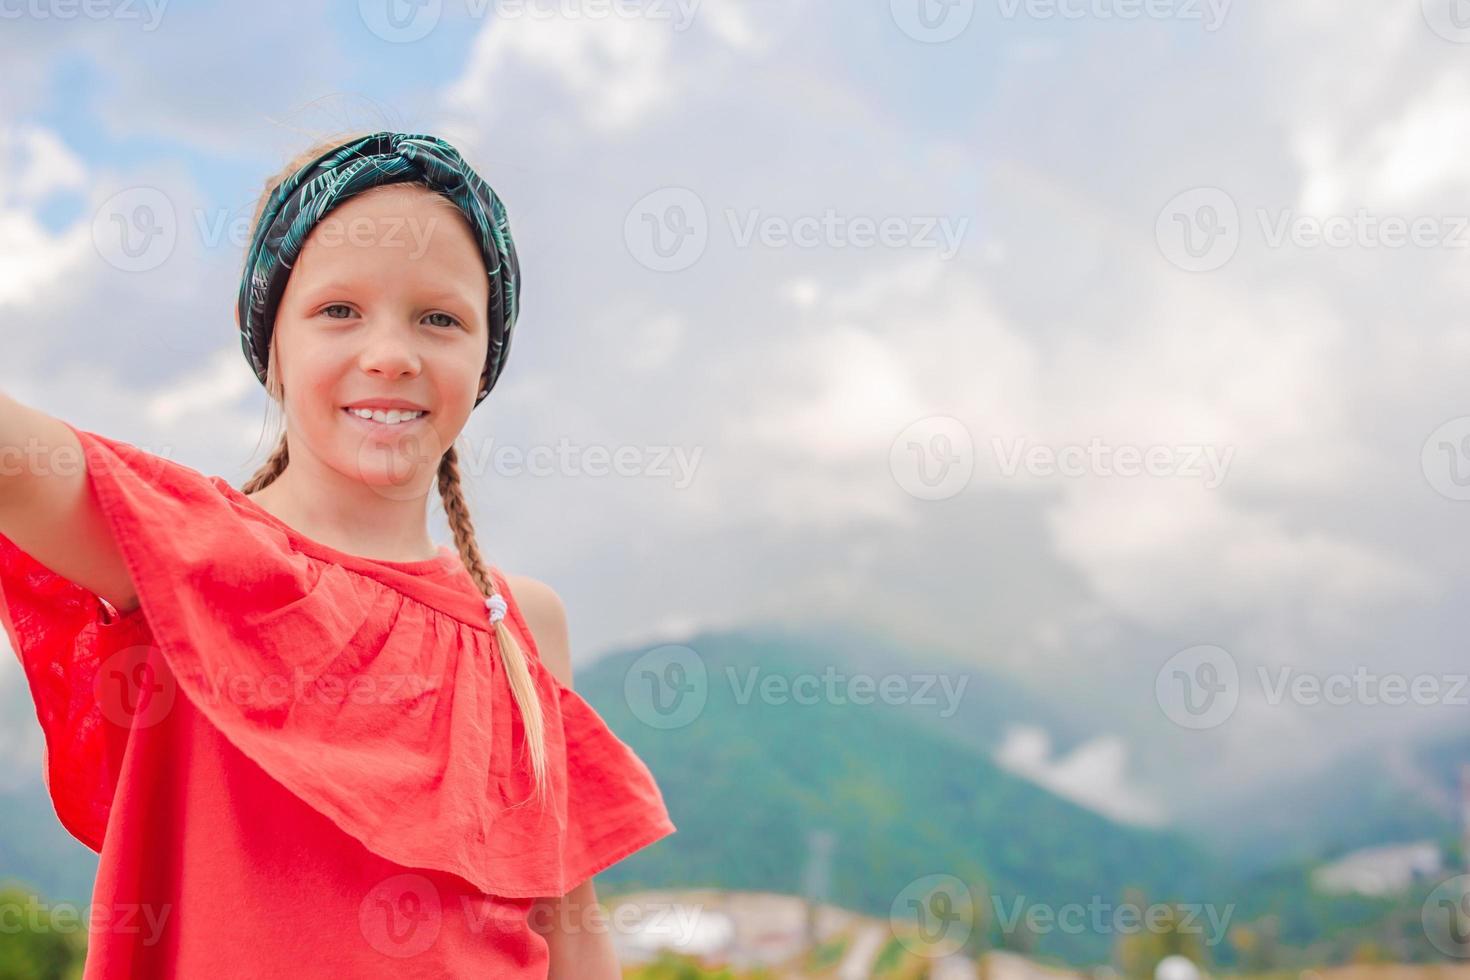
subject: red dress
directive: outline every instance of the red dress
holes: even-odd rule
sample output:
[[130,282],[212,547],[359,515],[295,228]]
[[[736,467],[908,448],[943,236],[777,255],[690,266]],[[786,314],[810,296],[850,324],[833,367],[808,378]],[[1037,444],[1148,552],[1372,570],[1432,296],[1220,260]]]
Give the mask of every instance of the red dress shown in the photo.
[[548,763],[546,802],[535,801],[526,741],[482,597],[455,552],[406,563],[352,556],[303,537],[221,479],[73,426],[87,456],[88,478],[131,572],[141,607],[114,619],[93,594],[52,572],[0,535],[0,617],[25,671],[47,743],[46,783],[63,825],[101,856],[88,921],[87,977],[546,977],[548,946],[528,921],[533,899],[563,896],[587,878],[676,830],[649,769],[584,700],[547,670],[500,570],[491,569],[541,699]]

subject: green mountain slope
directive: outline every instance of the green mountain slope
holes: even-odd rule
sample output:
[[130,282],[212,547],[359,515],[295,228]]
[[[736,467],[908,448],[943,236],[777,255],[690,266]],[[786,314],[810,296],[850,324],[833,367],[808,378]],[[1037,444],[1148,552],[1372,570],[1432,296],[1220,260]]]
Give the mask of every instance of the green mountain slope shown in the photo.
[[[643,651],[625,651],[578,672],[575,687],[648,764],[658,778],[679,833],[603,873],[610,888],[685,884],[800,893],[811,831],[835,833],[830,900],[868,914],[885,915],[908,884],[928,874],[951,874],[979,888],[982,881],[1010,909],[1018,898],[1025,906],[1118,903],[1125,888],[1137,887],[1151,900],[1212,901],[1222,893],[1223,871],[1180,835],[1123,826],[1001,770],[969,738],[952,738],[916,715],[941,706],[839,703],[826,696],[809,705],[759,696],[761,678],[821,677],[828,666],[851,673],[848,660],[794,635],[721,633],[700,635],[687,643],[702,663],[708,680],[704,707],[689,723],[665,731],[646,723],[647,705],[625,696],[625,677]],[[1113,936],[1055,930],[1038,937],[1037,950],[1074,958],[1105,957]],[[972,674],[960,712],[984,711],[986,677]],[[741,700],[754,669],[756,696]]]

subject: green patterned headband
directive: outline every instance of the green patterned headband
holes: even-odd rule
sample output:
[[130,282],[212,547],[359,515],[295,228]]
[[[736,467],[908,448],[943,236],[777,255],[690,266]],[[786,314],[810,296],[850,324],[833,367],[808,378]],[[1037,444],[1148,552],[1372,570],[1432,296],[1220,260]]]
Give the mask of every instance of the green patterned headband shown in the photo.
[[520,270],[504,204],[449,143],[434,136],[381,132],[339,145],[298,170],[272,192],[260,216],[248,254],[238,300],[242,348],[259,380],[264,384],[275,317],[289,274],[313,226],[338,204],[372,187],[408,181],[425,181],[433,189],[446,195],[466,217],[480,245],[489,277],[489,339],[486,362],[475,407],[489,394],[504,367],[518,310]]

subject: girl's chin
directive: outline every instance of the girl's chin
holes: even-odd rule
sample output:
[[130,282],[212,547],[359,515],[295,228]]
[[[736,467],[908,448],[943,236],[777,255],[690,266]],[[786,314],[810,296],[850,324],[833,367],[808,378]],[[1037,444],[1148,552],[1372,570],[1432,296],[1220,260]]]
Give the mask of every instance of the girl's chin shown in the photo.
[[412,495],[412,489],[432,484],[446,448],[445,444],[427,415],[409,421],[390,424],[350,415],[343,411],[345,425],[349,427],[351,434],[341,445],[351,470],[365,483],[375,486],[400,489]]

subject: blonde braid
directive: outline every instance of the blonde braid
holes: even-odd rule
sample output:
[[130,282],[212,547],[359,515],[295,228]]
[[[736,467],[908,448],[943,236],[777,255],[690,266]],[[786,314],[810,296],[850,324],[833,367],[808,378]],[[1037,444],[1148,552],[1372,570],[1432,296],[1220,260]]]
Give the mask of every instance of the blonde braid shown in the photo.
[[[242,487],[242,492],[247,495],[253,494],[274,482],[285,470],[289,463],[289,454],[286,429],[283,427],[276,447],[266,461]],[[267,371],[266,388],[271,400],[266,407],[283,404],[284,394],[284,386],[279,374],[276,352],[276,340],[274,335],[271,340]]]
[[[503,666],[520,713],[530,751],[537,797],[544,800],[547,761],[544,740],[544,721],[539,698],[529,667],[527,658],[508,626],[510,620],[506,615],[495,624],[495,632]],[[480,555],[471,518],[462,493],[456,447],[451,445],[441,458],[438,473],[438,485],[445,513],[461,559],[482,594],[488,598],[499,592]]]
[[250,495],[274,482],[286,468],[289,462],[287,434],[283,431],[277,446],[268,459],[242,487],[242,493]]

